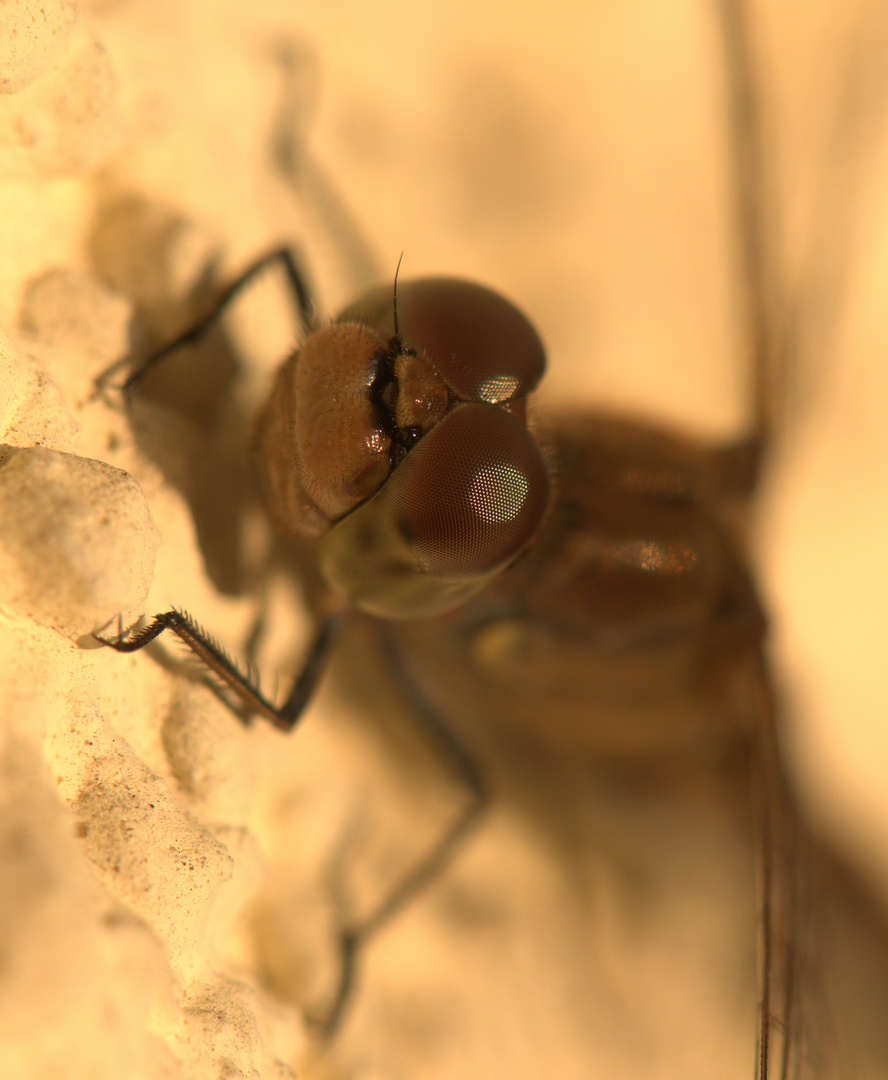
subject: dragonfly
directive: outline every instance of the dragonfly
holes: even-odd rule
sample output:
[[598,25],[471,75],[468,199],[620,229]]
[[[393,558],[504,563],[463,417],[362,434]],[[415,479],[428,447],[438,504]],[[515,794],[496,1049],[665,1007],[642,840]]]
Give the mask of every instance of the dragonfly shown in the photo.
[[[303,669],[282,705],[268,698],[187,614],[171,609],[131,636],[102,640],[120,651],[139,651],[166,630],[178,634],[223,684],[242,713],[258,713],[286,731],[298,724],[346,619],[363,618],[378,640],[400,690],[468,791],[467,807],[428,857],[412,868],[368,915],[341,928],[341,980],[321,1026],[335,1033],[352,998],[359,956],[369,941],[440,875],[481,820],[491,787],[467,747],[466,718],[554,748],[619,764],[604,771],[631,773],[631,786],[649,769],[667,786],[678,781],[663,760],[693,759],[689,790],[723,780],[756,856],[750,867],[750,891],[758,872],[760,928],[757,1020],[749,1022],[759,1078],[809,1075],[801,1034],[811,1025],[800,990],[804,959],[795,930],[805,924],[809,839],[786,781],[779,746],[779,720],[765,646],[767,622],[745,554],[741,521],[755,492],[772,436],[778,334],[767,306],[772,284],[762,242],[759,136],[743,28],[735,5],[724,4],[726,63],[736,143],[737,219],[744,298],[751,328],[752,422],[746,437],[715,447],[653,425],[584,409],[535,418],[526,400],[543,373],[543,346],[526,316],[489,289],[451,279],[405,280],[373,290],[350,305],[327,327],[317,325],[304,271],[290,251],[279,249],[250,267],[204,319],[151,358],[126,383],[127,394],[172,352],[201,338],[222,309],[273,262],[283,267],[303,322],[304,342],[281,368],[257,426],[261,482],[272,518],[282,530],[314,541],[327,590]],[[437,441],[456,430],[453,450],[440,451],[441,471],[431,471]],[[348,390],[344,361],[360,363],[356,391]],[[452,480],[454,509],[438,520],[439,497],[447,504]],[[357,402],[358,415],[340,410],[340,397]],[[453,519],[474,523],[467,540]],[[461,340],[452,348],[447,329]]]

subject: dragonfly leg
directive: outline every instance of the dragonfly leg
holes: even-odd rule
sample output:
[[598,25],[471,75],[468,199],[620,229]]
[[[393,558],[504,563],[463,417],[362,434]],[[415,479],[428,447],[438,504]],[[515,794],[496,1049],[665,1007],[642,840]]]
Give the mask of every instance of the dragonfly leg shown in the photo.
[[[129,399],[148,371],[181,348],[198,343],[206,332],[220,317],[235,298],[258,276],[274,265],[283,267],[287,284],[293,295],[303,331],[308,331],[312,324],[314,309],[306,276],[297,256],[291,248],[283,246],[266,253],[251,264],[222,292],[208,312],[179,335],[145,358],[118,388]],[[116,362],[97,377],[95,385],[97,395],[110,386],[109,380],[127,363],[125,359]]]
[[[240,670],[224,649],[184,611],[172,610],[158,615],[145,627],[128,638],[109,639],[98,635],[92,635],[101,643],[120,652],[135,652],[147,646],[166,630],[172,630],[207,667],[212,677],[218,680],[236,696],[247,715],[260,714],[281,730],[288,733],[295,727],[316,688],[343,621],[343,612],[337,611],[325,617],[320,624],[290,694],[281,706],[277,706],[262,694],[254,680]],[[226,697],[226,703],[243,720],[243,715]]]

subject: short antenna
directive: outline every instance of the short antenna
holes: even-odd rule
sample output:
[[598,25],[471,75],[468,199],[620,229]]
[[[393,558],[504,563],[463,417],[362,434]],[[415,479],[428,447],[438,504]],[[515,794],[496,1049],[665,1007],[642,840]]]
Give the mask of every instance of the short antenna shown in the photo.
[[403,249],[399,258],[394,277],[393,290],[393,306],[394,326],[395,336],[399,338],[397,299],[397,291],[398,277],[404,254]]

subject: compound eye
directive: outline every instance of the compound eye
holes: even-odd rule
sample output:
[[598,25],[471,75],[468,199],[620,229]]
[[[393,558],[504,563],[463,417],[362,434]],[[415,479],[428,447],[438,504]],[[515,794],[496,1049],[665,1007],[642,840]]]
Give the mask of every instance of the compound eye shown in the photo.
[[439,579],[463,580],[482,577],[511,561],[533,536],[545,512],[549,494],[548,474],[540,449],[523,424],[506,410],[492,405],[468,404],[449,413],[408,455],[388,481],[396,487],[395,504],[398,527],[428,573]]
[[544,347],[533,325],[513,304],[497,293],[481,285],[457,279],[437,278],[408,282],[398,289],[398,328],[404,345],[424,351],[460,400],[501,402],[526,396],[539,381],[545,366]]

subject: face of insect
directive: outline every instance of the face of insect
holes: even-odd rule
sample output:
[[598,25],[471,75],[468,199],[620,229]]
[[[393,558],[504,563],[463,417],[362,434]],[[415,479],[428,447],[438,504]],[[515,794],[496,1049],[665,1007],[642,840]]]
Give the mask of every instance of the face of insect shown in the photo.
[[359,608],[386,618],[417,618],[449,610],[480,590],[525,548],[539,526],[548,505],[549,481],[542,453],[524,423],[527,393],[537,384],[544,367],[543,345],[531,324],[511,303],[486,288],[459,280],[427,279],[398,286],[397,315],[388,290],[374,290],[344,312],[334,324],[314,333],[282,367],[259,425],[260,474],[273,517],[289,532],[320,538],[321,563],[327,582]]

